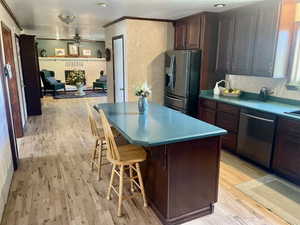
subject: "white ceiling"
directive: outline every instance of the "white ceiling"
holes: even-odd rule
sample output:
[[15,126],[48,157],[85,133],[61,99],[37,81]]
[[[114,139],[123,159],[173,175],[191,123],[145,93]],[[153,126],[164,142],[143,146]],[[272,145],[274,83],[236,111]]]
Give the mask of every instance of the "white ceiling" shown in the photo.
[[[202,11],[206,11],[219,12],[234,8],[261,0],[7,0],[7,3],[11,8],[26,33],[34,34],[39,37],[52,38],[69,38],[73,37],[75,33],[76,28],[83,39],[104,40],[104,31],[102,27],[105,24],[123,16],[128,16],[154,18],[169,19],[176,19]],[[77,16],[71,25],[66,25],[57,18],[60,13],[73,15]],[[225,3],[227,6],[221,9],[212,7],[217,3]],[[105,2],[109,6],[105,7],[97,6],[96,2]]]

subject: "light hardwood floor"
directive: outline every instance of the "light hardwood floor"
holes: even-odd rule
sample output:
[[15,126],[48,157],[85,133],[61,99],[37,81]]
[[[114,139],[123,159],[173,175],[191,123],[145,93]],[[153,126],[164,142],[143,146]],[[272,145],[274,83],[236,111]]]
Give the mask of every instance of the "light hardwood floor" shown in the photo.
[[[133,225],[159,225],[160,223],[150,208],[144,208],[141,199],[133,199],[124,203],[123,217],[118,218],[116,214],[117,199],[114,195],[112,202],[105,199],[109,180],[110,166],[104,167],[103,180],[97,182],[97,172],[91,172],[89,161],[90,153],[93,149],[94,141],[90,133],[85,103],[93,104],[106,101],[106,98],[53,100],[50,96],[43,99],[43,116],[31,117],[28,122],[28,128],[24,138],[20,140],[20,152],[21,162],[20,169],[14,175],[7,205],[0,225],[114,225],[124,224]],[[214,214],[186,223],[190,225],[272,225],[287,224],[278,217],[236,189],[234,185],[264,176],[265,172],[223,151],[221,164],[219,200],[216,205]]]

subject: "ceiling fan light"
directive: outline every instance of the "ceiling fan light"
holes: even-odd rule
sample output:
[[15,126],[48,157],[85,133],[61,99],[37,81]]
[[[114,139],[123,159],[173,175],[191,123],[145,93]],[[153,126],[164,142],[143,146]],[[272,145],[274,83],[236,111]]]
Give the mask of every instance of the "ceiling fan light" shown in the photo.
[[67,24],[69,24],[73,22],[75,18],[75,16],[73,15],[65,15],[61,14],[57,16],[59,17],[58,18],[63,22]]
[[226,6],[226,4],[222,3],[218,3],[213,6],[217,8],[222,8]]

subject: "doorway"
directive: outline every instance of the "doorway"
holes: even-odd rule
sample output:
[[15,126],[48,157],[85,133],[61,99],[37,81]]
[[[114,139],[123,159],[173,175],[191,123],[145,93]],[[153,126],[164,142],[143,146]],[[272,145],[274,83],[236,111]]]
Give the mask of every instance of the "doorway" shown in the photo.
[[10,105],[9,100],[8,87],[9,87],[8,83],[8,79],[5,77],[4,70],[3,61],[2,48],[1,41],[0,43],[0,87],[3,91],[0,95],[3,95],[3,105],[4,106],[0,105],[1,109],[3,107],[5,111],[8,130],[9,140],[10,140],[10,144],[12,155],[14,169],[15,171],[18,167],[19,161],[19,157],[17,143],[14,130],[12,114]]
[[113,69],[114,89],[114,101],[115,103],[120,102],[125,102],[125,94],[126,96],[125,89],[125,85],[124,64],[124,38],[122,34],[118,36],[112,38],[113,59]]
[[26,103],[25,92],[24,88],[25,88],[23,77],[21,62],[20,50],[19,39],[19,38],[16,34],[15,37],[16,50],[17,58],[17,67],[19,75],[19,84],[21,88],[21,101],[22,105],[21,109],[22,115],[22,121],[23,127],[27,120],[27,108]]
[[12,39],[12,34],[10,29],[3,23],[1,23],[3,39],[3,45],[5,57],[5,63],[10,65],[11,67],[12,76],[8,79],[7,80],[9,91],[12,115],[14,127],[14,132],[17,138],[22,137],[23,135],[23,129],[20,104],[19,98],[19,94],[17,82],[16,71],[14,60],[13,44]]

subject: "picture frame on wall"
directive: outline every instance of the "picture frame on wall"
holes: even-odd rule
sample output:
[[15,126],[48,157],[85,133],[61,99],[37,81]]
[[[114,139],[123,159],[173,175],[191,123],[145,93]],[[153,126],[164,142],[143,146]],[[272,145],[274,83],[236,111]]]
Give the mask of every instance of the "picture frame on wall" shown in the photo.
[[66,54],[65,53],[65,49],[63,48],[55,48],[55,56],[65,56]]
[[68,48],[68,55],[71,56],[79,56],[79,49],[78,45],[77,45],[74,43],[69,43],[67,44]]
[[91,49],[83,49],[82,52],[83,56],[91,56],[92,54],[92,53]]

